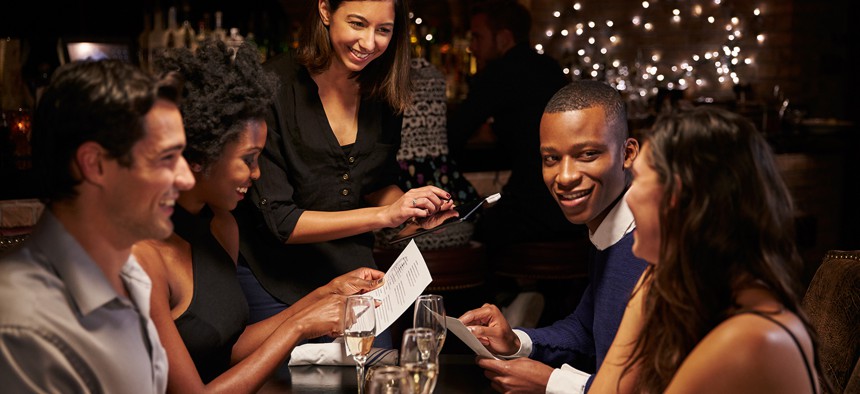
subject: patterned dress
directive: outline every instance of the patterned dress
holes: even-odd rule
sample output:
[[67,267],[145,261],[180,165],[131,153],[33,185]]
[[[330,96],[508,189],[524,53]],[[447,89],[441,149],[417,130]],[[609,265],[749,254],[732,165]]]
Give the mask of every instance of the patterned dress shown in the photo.
[[[401,169],[398,179],[398,184],[404,191],[428,185],[437,186],[451,193],[456,205],[474,201],[480,197],[469,181],[463,177],[456,164],[449,155],[447,136],[447,111],[446,82],[444,74],[423,58],[413,58],[411,62],[413,89],[413,107],[406,110],[403,116],[401,136],[401,145],[397,154],[397,159]],[[464,245],[470,241],[474,230],[473,223],[465,222],[434,233],[415,238],[416,244],[423,250],[427,250]],[[376,246],[382,248],[402,248],[409,243],[404,242],[394,245],[388,245],[387,241],[391,239],[398,229],[382,229],[376,232]]]

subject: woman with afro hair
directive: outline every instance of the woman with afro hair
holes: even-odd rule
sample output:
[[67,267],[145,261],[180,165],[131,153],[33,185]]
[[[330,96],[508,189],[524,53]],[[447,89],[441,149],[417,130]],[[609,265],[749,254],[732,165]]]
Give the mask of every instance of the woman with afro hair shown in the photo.
[[179,193],[172,218],[175,230],[166,240],[144,241],[134,246],[134,254],[152,279],[151,315],[169,360],[168,392],[182,393],[211,391],[256,392],[300,341],[324,335],[337,335],[341,329],[345,295],[377,287],[383,274],[368,268],[357,269],[334,279],[276,315],[248,326],[248,305],[236,275],[237,266],[244,258],[239,249],[239,235],[236,221],[230,213],[244,196],[253,181],[261,176],[258,159],[266,140],[267,126],[264,117],[278,80],[262,69],[256,48],[247,42],[233,49],[215,39],[201,45],[195,52],[185,49],[171,49],[157,59],[156,67],[163,72],[178,71],[186,80],[186,94],[180,107],[187,136],[187,145],[183,153],[195,177],[194,188]]

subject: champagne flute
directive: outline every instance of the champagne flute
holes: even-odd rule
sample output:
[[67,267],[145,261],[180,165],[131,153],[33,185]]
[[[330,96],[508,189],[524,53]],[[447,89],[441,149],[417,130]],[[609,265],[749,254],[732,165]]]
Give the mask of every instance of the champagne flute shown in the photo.
[[401,367],[395,366],[382,366],[375,369],[368,382],[367,394],[414,394],[411,386],[406,373]]
[[446,314],[442,295],[427,294],[429,295],[420,295],[416,300],[414,306],[413,328],[428,328],[432,330],[437,341],[436,346],[437,356],[440,353],[445,341],[447,333],[446,320]]
[[400,355],[400,365],[406,372],[415,394],[431,394],[435,388],[438,372],[438,357],[436,349],[436,338],[434,333],[431,329],[425,328],[413,328],[405,330]]
[[352,356],[356,364],[358,387],[359,394],[363,394],[364,390],[364,365],[375,338],[376,321],[375,316],[375,303],[372,297],[364,295],[355,295],[347,297],[343,320],[344,324],[344,333],[346,349]]

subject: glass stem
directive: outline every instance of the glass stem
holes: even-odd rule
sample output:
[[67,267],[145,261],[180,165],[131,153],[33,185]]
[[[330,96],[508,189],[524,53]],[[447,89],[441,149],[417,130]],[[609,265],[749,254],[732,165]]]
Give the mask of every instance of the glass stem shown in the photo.
[[365,363],[356,361],[356,368],[358,388],[358,394],[364,394],[364,389],[365,387],[364,382],[364,378],[363,374],[364,370],[364,364]]

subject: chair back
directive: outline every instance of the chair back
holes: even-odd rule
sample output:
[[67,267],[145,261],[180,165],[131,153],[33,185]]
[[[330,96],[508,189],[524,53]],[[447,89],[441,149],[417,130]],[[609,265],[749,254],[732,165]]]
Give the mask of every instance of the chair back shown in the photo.
[[802,303],[812,325],[816,330],[819,337],[819,354],[822,367],[831,382],[836,393],[860,393],[860,312],[860,250],[850,251],[832,250],[826,253],[822,263],[816,272],[804,297]]

